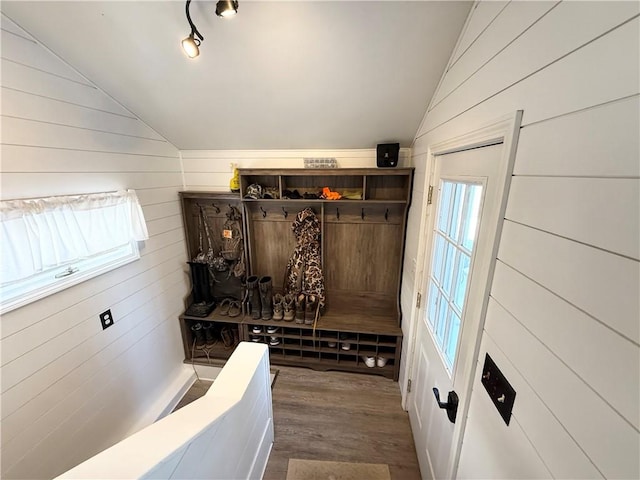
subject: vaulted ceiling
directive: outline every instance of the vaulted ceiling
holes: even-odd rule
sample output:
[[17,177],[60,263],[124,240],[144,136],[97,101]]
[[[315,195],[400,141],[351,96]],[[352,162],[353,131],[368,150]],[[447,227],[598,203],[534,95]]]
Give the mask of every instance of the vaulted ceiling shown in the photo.
[[180,149],[370,148],[381,142],[397,141],[408,147],[413,139],[471,7],[471,2],[397,1],[295,1],[281,2],[240,0],[238,15],[230,19],[215,17],[215,2],[192,0],[191,17],[204,38],[198,58],[188,59],[179,44],[189,33],[184,1],[78,1],[62,2],[2,1],[5,14]]

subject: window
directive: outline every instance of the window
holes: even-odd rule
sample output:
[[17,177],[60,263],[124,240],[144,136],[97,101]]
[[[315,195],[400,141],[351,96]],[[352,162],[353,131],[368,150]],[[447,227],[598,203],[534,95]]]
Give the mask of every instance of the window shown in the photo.
[[10,200],[0,202],[0,295],[1,303],[0,312],[4,313],[135,260],[140,257],[137,242],[148,239],[148,233],[141,208],[134,190],[126,191],[33,199]]
[[473,253],[482,197],[482,185],[444,180],[441,183],[441,197],[434,230],[434,242],[431,272],[429,277],[428,296],[428,306],[426,310],[427,322],[432,332],[449,371],[452,371],[459,338],[461,323],[468,287],[469,274]]

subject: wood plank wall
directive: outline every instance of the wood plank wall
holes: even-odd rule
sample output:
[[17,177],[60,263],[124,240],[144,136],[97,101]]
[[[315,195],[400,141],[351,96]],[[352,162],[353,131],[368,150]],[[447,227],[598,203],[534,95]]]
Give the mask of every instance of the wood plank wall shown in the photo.
[[[2,20],[2,199],[107,191],[126,188],[135,188],[143,207],[150,235],[140,252],[142,259],[4,315],[1,320],[2,350],[2,478],[51,478],[109,446],[140,426],[140,419],[166,406],[159,403],[179,374],[183,357],[177,318],[189,285],[185,271],[186,251],[177,192],[182,189],[181,168],[177,149],[3,15]],[[97,315],[110,307],[116,323],[103,332]]]
[[[510,2],[476,2],[415,140],[412,157],[417,171],[410,225],[419,223],[423,213],[424,179],[429,171],[427,146],[467,132],[521,108],[524,112],[515,166],[479,357],[480,367],[487,351],[517,391],[511,424],[505,426],[476,376],[458,475],[463,478],[639,478],[640,330],[640,274],[639,27],[637,2]],[[418,256],[416,235],[410,237],[404,272],[413,270],[409,260]],[[407,310],[415,297],[415,290],[402,294]]]

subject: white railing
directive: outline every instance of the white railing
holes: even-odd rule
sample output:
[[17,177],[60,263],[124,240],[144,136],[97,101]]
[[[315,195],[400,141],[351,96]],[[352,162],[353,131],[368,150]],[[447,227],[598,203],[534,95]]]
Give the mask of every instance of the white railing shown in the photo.
[[262,477],[273,441],[273,420],[268,350],[267,345],[241,342],[210,388],[206,395],[73,468],[57,478],[62,479],[257,479]]

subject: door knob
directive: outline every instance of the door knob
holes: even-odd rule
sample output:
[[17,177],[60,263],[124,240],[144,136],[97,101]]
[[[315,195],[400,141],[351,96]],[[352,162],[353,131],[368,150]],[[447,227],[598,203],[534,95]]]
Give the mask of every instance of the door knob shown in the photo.
[[459,401],[459,399],[455,391],[450,391],[448,394],[448,398],[446,403],[441,401],[439,392],[438,388],[434,387],[433,392],[439,407],[443,409],[446,409],[449,420],[453,423],[455,423]]

